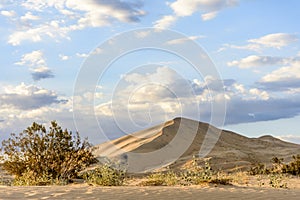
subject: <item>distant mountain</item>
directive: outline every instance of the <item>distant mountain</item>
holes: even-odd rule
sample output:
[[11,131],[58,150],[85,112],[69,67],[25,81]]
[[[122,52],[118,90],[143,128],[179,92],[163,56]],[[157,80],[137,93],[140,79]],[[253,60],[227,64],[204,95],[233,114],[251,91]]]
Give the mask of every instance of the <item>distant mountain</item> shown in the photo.
[[249,138],[230,131],[222,130],[205,123],[183,118],[176,118],[162,124],[101,144],[95,147],[94,153],[101,162],[108,160],[113,160],[134,173],[146,172],[160,169],[167,166],[175,170],[190,162],[194,156],[209,158],[211,166],[215,169],[229,170],[236,169],[247,169],[251,166],[257,163],[264,163],[268,165],[271,163],[271,159],[275,156],[286,159],[284,161],[289,161],[293,155],[300,154],[300,145],[286,142],[280,140],[271,136],[265,136],[258,138]]

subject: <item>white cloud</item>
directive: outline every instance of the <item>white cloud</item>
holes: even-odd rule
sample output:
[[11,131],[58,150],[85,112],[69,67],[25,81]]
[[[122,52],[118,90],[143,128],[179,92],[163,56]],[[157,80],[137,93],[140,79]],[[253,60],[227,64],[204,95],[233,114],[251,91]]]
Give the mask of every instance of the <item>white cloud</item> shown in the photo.
[[268,100],[270,97],[270,95],[265,91],[260,90],[256,88],[253,88],[249,90],[249,93],[252,95],[254,95],[254,99]]
[[[261,80],[261,83],[265,83],[263,84],[270,83],[276,84],[283,83],[290,84],[294,83],[295,85],[295,87],[300,87],[300,85],[298,85],[300,82],[300,62],[298,59],[290,64],[290,66],[285,66],[273,71],[269,74],[265,75]],[[292,85],[289,86],[292,87]]]
[[19,65],[27,65],[31,67],[34,67],[42,65],[46,65],[46,61],[45,61],[43,52],[40,50],[35,50],[37,51],[33,51],[30,53],[24,54],[22,57],[21,61],[20,61],[14,64]]
[[29,21],[34,20],[32,21],[37,20],[41,19],[40,18],[39,16],[34,15],[30,12],[28,12],[23,16],[21,16],[20,20],[23,21]]
[[[18,133],[27,127],[33,122],[48,124],[50,121],[55,120],[59,122],[59,124],[66,128],[76,131],[73,124],[73,116],[71,110],[73,105],[72,100],[63,96],[59,96],[55,91],[50,90],[30,84],[21,83],[20,85],[2,85],[0,88],[0,122],[0,140],[8,137],[8,134],[13,132]],[[85,137],[89,135],[84,135]]]
[[174,2],[166,4],[173,10],[174,14],[172,15],[168,15],[164,16],[160,19],[155,22],[154,25],[155,28],[160,28],[164,29],[168,28],[178,20],[179,19],[177,18],[190,16],[197,12],[201,13],[202,20],[205,21],[210,20],[216,17],[219,11],[225,8],[235,6],[238,4],[238,0],[177,0]]
[[85,53],[76,53],[76,56],[82,58],[87,58],[89,55]]
[[240,60],[235,60],[227,63],[228,66],[236,66],[243,69],[256,67],[267,66],[280,65],[285,63],[285,59],[280,57],[264,56],[251,55],[247,57]]
[[65,1],[66,0],[49,0],[45,1],[41,0],[26,0],[21,3],[21,4],[23,7],[29,10],[32,10],[41,12],[47,8],[52,7],[56,8],[57,9],[62,9],[64,7]]
[[0,13],[1,13],[1,15],[8,17],[13,17],[17,15],[15,11],[11,10],[10,11],[4,10],[3,9]]
[[67,35],[70,30],[69,28],[65,27],[62,26],[62,21],[53,20],[53,21],[38,25],[37,27],[33,27],[28,29],[28,27],[24,27],[20,30],[18,30],[13,33],[9,36],[8,43],[14,46],[20,45],[23,41],[39,42],[48,37],[53,38],[62,37],[60,38],[65,38],[69,39],[68,35]]
[[103,26],[110,25],[112,20],[116,20],[122,22],[138,22],[140,18],[146,13],[141,10],[142,4],[125,2],[119,0],[113,1],[99,1],[87,0],[83,3],[79,0],[66,0],[66,6],[70,9],[85,12],[84,16],[79,19],[78,22],[77,28],[81,29],[85,27],[99,27]]
[[261,52],[263,49],[268,48],[275,48],[279,49],[281,48],[292,44],[299,40],[298,36],[294,34],[282,33],[272,33],[274,34],[269,34],[261,37],[247,40],[248,44],[244,45],[240,45],[224,44],[222,48],[229,48],[245,50]]
[[[8,39],[8,43],[14,46],[21,45],[24,41],[39,42],[45,39],[50,38],[57,40],[59,38],[70,39],[68,35],[71,31],[81,30],[87,27],[98,27],[110,25],[114,22],[130,23],[139,22],[140,18],[145,15],[145,12],[140,9],[144,5],[139,2],[125,2],[120,0],[112,1],[103,1],[85,0],[84,3],[80,0],[53,0],[49,1],[35,0],[25,0],[20,4],[27,10],[31,10],[19,18],[20,23],[16,27],[17,29],[11,33]],[[48,17],[45,23],[40,23],[29,24],[25,22],[29,21],[42,19],[46,16],[42,13],[48,13]],[[2,11],[2,15],[11,16],[14,14],[12,11]]]
[[33,85],[27,85],[23,83],[19,85],[15,86],[11,86],[11,85],[3,87],[4,93],[0,94],[1,106],[2,107],[12,106],[13,107],[18,109],[25,110],[35,109],[50,105],[53,104],[66,102],[64,100],[60,100],[58,99],[58,95],[53,91],[47,90],[43,88]]
[[42,79],[51,78],[55,77],[54,76],[53,73],[47,66],[47,65],[46,61],[44,57],[44,53],[40,50],[37,50],[23,55],[20,61],[15,63],[17,65],[28,66],[30,69],[32,77],[34,81],[38,81]]
[[256,39],[252,39],[248,40],[248,42],[260,45],[264,47],[269,47],[276,48],[280,49],[282,47],[287,46],[297,41],[298,41],[298,37],[296,35],[284,33],[275,33],[273,34],[266,35],[264,36]]
[[181,38],[168,41],[167,43],[166,41],[166,44],[171,45],[175,45],[184,43],[191,40],[196,40],[200,38],[204,38],[206,36],[191,36],[189,37]]
[[238,2],[237,0],[178,0],[173,3],[169,5],[174,11],[177,16],[182,16],[180,17],[189,16],[198,11],[205,12],[207,12],[218,11],[227,7],[236,6]]
[[165,16],[161,19],[160,19],[155,22],[154,23],[154,28],[160,29],[164,29],[168,28],[173,24],[176,22],[177,18],[176,16],[168,15]]
[[221,51],[227,50],[225,49],[229,48],[242,50],[246,50],[259,52],[263,49],[262,48],[261,46],[257,44],[253,44],[241,45],[242,46],[229,44],[224,44],[223,47],[219,48],[221,49]]
[[64,61],[69,60],[70,57],[66,55],[60,54],[59,53],[59,58]]
[[201,15],[201,17],[203,21],[207,21],[212,19],[216,17],[218,13],[219,12],[216,11],[207,13]]

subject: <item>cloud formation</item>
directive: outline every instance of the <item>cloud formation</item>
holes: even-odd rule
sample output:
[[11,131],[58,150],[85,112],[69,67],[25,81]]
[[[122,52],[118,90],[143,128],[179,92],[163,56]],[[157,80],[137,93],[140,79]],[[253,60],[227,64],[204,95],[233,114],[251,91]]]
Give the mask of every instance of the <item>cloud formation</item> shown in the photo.
[[51,105],[52,104],[66,103],[66,101],[64,100],[60,100],[57,94],[53,91],[48,90],[32,85],[27,85],[23,83],[15,87],[13,86],[9,86],[2,88],[5,92],[1,94],[0,93],[1,107],[11,106],[18,109],[24,110],[28,110],[35,109]]
[[[141,17],[145,15],[145,13],[141,8],[143,7],[143,3],[139,1],[134,2],[117,0],[113,1],[107,0],[85,0],[84,3],[79,0],[44,1],[40,0],[24,0],[21,4],[25,11],[27,11],[24,15],[18,18],[19,24],[14,32],[9,35],[8,43],[14,46],[21,45],[24,41],[35,42],[39,42],[45,39],[50,38],[58,41],[59,38],[70,39],[68,35],[71,31],[81,30],[88,27],[97,27],[108,26],[115,22],[128,23],[134,23],[139,22]],[[53,18],[47,19],[47,22],[39,23],[37,22],[44,17],[42,13],[50,13]],[[13,11],[2,11],[1,14],[8,17],[16,15]]]
[[[167,67],[162,67],[151,73],[133,73],[123,76],[122,86],[112,101],[98,104],[95,108],[96,113],[100,120],[109,119],[113,124],[116,117],[118,122],[116,126],[125,132],[140,130],[146,126],[151,122],[159,123],[176,116],[195,117],[191,114],[199,108],[201,118],[195,118],[198,120],[210,122],[212,109],[212,103],[226,99],[227,104],[225,124],[234,124],[273,120],[293,117],[299,115],[300,111],[300,96],[295,95],[291,99],[288,95],[284,97],[278,97],[270,91],[255,87],[247,87],[233,80],[218,80],[212,77],[207,77],[203,80],[187,80],[179,76],[173,71]],[[224,85],[223,89],[217,87],[220,82]],[[220,94],[220,90],[225,90],[224,94]],[[137,128],[136,124],[140,125]]]
[[33,69],[31,73],[32,79],[35,81],[41,81],[39,80],[50,78],[54,78],[53,72],[49,69],[46,67],[38,67],[40,68]]
[[6,17],[12,17],[16,16],[16,12],[12,10],[8,11],[9,10],[2,10],[0,13],[2,15]]
[[54,77],[54,75],[52,71],[47,67],[47,65],[46,61],[44,57],[44,53],[40,50],[37,50],[23,55],[20,61],[15,63],[16,65],[27,66],[30,68],[31,74],[34,81],[38,81],[43,79],[52,78]]
[[275,70],[268,74],[262,77],[262,78],[258,83],[262,86],[270,90],[285,91],[292,91],[296,88],[300,88],[300,60],[295,60],[292,62],[290,62],[290,64],[286,66],[284,66],[276,70]]
[[286,59],[280,57],[264,56],[250,55],[250,56],[243,58],[240,60],[235,60],[227,63],[228,66],[236,66],[242,69],[259,67],[264,66],[269,66],[280,65],[284,64]]
[[238,5],[239,0],[176,0],[175,2],[169,3],[168,2],[169,7],[173,10],[174,15],[168,15],[164,16],[159,20],[156,21],[154,27],[157,28],[168,28],[173,24],[181,17],[185,17],[190,16],[197,12],[201,13],[201,17],[203,21],[211,20],[212,19],[216,17],[221,10],[226,8],[231,7]]
[[271,33],[273,34],[268,34],[261,37],[247,40],[248,44],[244,45],[242,45],[224,44],[222,48],[220,49],[224,50],[224,48],[230,48],[244,50],[255,51],[259,52],[263,50],[263,49],[270,48],[280,49],[284,47],[288,46],[298,41],[299,39],[298,35],[286,33]]

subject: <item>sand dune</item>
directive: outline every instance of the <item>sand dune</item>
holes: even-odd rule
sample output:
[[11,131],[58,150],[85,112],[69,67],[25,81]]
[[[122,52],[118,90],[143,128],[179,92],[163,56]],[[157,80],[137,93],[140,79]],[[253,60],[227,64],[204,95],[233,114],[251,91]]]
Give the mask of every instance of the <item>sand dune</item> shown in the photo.
[[[292,155],[300,154],[300,145],[290,143],[282,141],[271,136],[265,136],[258,138],[249,138],[233,132],[218,129],[208,124],[183,118],[176,118],[163,124],[116,139],[96,146],[94,153],[100,160],[104,157],[114,160],[120,160],[127,165],[136,167],[131,171],[145,172],[168,166],[173,169],[177,169],[191,161],[194,155],[205,155],[206,158],[211,158],[210,162],[213,168],[222,170],[243,169],[247,169],[251,166],[259,162],[267,164],[271,164],[271,159],[275,156],[283,158],[287,161],[291,160]],[[136,165],[142,165],[138,169]],[[205,152],[209,152],[206,156]]]
[[[255,163],[260,162],[268,164],[273,156],[283,157],[288,161],[292,155],[300,154],[300,145],[290,143],[282,141],[271,136],[265,136],[258,138],[250,138],[228,131],[218,129],[208,124],[182,118],[177,118],[167,122],[145,130],[108,142],[96,146],[94,153],[101,162],[107,158],[117,161],[122,161],[125,166],[131,165],[133,171],[142,172],[146,172],[164,168],[166,166],[174,170],[178,169],[192,161],[194,155],[205,154],[206,151],[210,151],[205,157],[210,158],[210,163],[214,169],[232,170],[233,169],[246,169]],[[163,187],[159,186],[151,187],[146,187],[138,186],[138,178],[132,180],[135,182],[126,186],[118,187],[97,187],[89,186],[84,183],[62,186],[16,187],[0,186],[0,199],[140,199],[144,200],[151,199],[261,199],[299,199],[300,193],[300,185],[299,177],[288,178],[284,180],[288,185],[288,189],[274,189],[268,184],[269,178],[265,177],[265,185],[259,184],[261,177],[252,176],[242,177],[236,175],[236,179],[232,185],[223,186],[217,185],[181,186]],[[5,178],[9,178],[5,173],[0,171],[0,177]],[[134,168],[135,165],[139,167]]]

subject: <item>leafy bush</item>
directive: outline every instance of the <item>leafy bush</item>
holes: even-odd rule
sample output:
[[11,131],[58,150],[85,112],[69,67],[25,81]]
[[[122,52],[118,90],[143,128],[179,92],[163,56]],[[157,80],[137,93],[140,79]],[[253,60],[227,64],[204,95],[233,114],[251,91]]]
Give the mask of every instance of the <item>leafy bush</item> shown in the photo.
[[83,175],[83,179],[88,183],[93,185],[108,186],[122,186],[125,178],[125,172],[114,168],[109,166],[110,165],[105,164],[95,169],[84,173]]
[[18,185],[31,185],[48,184],[54,180],[64,181],[77,176],[78,172],[96,161],[91,151],[91,145],[86,141],[88,140],[81,141],[79,134],[74,135],[66,129],[64,131],[54,120],[51,124],[50,130],[47,132],[45,126],[35,123],[18,135],[14,134],[11,134],[11,138],[3,141],[1,150],[3,151],[5,157],[2,168],[11,174],[16,176],[16,181],[14,182]]

